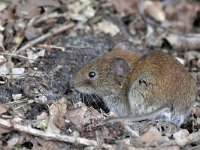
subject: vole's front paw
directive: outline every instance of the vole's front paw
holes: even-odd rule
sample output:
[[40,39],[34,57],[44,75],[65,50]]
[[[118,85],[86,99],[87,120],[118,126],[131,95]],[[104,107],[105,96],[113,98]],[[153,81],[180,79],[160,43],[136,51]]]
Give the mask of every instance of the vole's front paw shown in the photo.
[[117,117],[117,114],[116,113],[111,111],[112,112],[109,112],[107,116],[110,118]]

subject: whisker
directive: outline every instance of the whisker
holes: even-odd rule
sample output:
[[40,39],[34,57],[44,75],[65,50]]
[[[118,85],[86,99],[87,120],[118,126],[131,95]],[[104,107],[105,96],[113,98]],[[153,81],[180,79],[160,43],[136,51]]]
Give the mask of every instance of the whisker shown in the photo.
[[85,94],[83,92],[81,95],[81,98],[84,104],[86,104],[85,101]]
[[101,103],[103,101],[99,98],[100,97],[94,94],[93,96],[95,96],[97,100]]
[[75,108],[76,94],[77,96],[77,94],[75,90],[73,88],[72,90],[72,103]]
[[99,97],[99,99],[103,105],[102,106],[104,107],[101,108],[103,112],[104,111],[106,113],[107,113],[111,110],[110,109],[104,101],[105,100],[101,100],[102,97],[103,99],[103,95],[99,93],[101,95],[97,96]]
[[[87,99],[87,95],[85,93],[84,95],[84,103],[90,107],[91,107],[91,102]],[[85,100],[86,100],[86,101],[85,102]]]
[[91,97],[97,107],[98,109],[99,107],[99,106],[96,100],[93,96],[93,95],[90,94],[89,96]]

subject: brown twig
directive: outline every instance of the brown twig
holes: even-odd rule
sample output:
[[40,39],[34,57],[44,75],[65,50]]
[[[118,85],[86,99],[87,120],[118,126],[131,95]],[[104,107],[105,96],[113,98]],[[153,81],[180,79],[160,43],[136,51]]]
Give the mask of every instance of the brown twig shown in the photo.
[[66,25],[64,25],[58,28],[54,28],[47,33],[41,36],[40,37],[29,42],[25,45],[16,51],[15,53],[18,53],[27,49],[35,45],[36,44],[41,42],[53,36],[62,32],[70,29],[74,27],[75,25],[74,23],[70,23]]
[[38,16],[31,21],[28,25],[30,26],[34,26],[46,20],[56,18],[65,17],[65,19],[68,15],[69,17],[68,13],[60,13],[62,14],[55,12],[53,13],[52,13],[45,15],[47,14],[38,17]]
[[[70,136],[57,134],[54,134],[42,131],[35,129],[29,126],[24,126],[20,124],[15,123],[11,123],[11,121],[9,120],[4,119],[0,118],[0,125],[3,126],[7,128],[11,128],[18,131],[27,133],[33,135],[42,137],[46,139],[52,139],[64,142],[80,144],[88,146],[99,146],[97,141],[87,139],[83,138]],[[102,144],[101,147],[108,149],[114,149],[114,147],[110,145],[106,144]]]
[[200,34],[182,34],[174,33],[170,33],[165,37],[163,38],[168,41],[168,42],[172,47],[173,49],[182,50],[188,49],[190,50],[199,49],[200,47]]
[[37,45],[40,47],[47,48],[52,48],[59,49],[64,52],[65,51],[65,47],[64,47],[53,45],[39,44],[41,45]]
[[9,56],[13,57],[20,58],[27,60],[35,60],[30,58],[29,58],[25,56],[11,53],[1,53],[2,55]]

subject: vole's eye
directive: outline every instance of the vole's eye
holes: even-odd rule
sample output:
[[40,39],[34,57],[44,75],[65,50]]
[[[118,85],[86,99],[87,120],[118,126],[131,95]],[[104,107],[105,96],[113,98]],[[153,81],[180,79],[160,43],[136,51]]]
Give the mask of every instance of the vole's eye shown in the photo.
[[88,72],[90,73],[88,74],[90,78],[94,78],[96,75],[97,74],[93,71],[90,71],[92,72]]

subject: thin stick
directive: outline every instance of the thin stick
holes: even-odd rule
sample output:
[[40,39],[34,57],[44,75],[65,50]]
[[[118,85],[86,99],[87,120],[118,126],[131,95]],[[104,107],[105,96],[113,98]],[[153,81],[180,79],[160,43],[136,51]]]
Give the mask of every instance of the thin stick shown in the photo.
[[46,20],[54,18],[67,17],[68,15],[68,13],[64,13],[60,14],[56,12],[57,13],[53,13],[46,15],[44,15],[38,18],[39,19],[35,19],[35,21],[31,22],[33,23],[28,25],[32,26],[30,25],[34,26]]
[[20,55],[11,53],[0,53],[3,55],[14,57],[25,59],[28,60],[26,59],[31,60],[35,60],[30,58],[29,58],[25,56]]
[[182,34],[170,33],[164,37],[165,41],[166,39],[172,47],[173,49],[180,50],[185,50],[186,48],[186,50],[190,49],[188,50],[195,49],[199,49],[200,47],[200,34]]
[[130,127],[128,125],[124,125],[124,128],[130,133],[132,137],[139,137],[139,132],[135,130],[134,130]]
[[64,25],[58,28],[54,28],[47,33],[41,36],[40,37],[29,42],[25,45],[16,51],[15,53],[18,53],[27,49],[35,45],[36,44],[41,42],[53,36],[62,32],[70,29],[74,27],[75,25],[74,23],[70,23],[66,25]]
[[52,48],[59,49],[64,52],[65,51],[65,47],[64,47],[53,45],[51,45],[41,44],[37,46],[47,48]]
[[[37,136],[43,137],[44,138],[48,140],[50,140],[51,139],[60,141],[65,142],[80,144],[88,146],[99,146],[97,141],[87,139],[78,137],[66,136],[68,135],[53,134],[38,130],[33,128],[29,126],[25,126],[15,123],[12,124],[10,120],[8,120],[0,118],[0,125],[5,127],[8,128],[12,128],[18,131],[23,132]],[[108,149],[109,149],[113,150],[114,148],[113,146],[106,144],[102,144],[101,147]]]
[[82,46],[67,45],[64,47],[62,47],[54,45],[49,45],[41,44],[37,46],[48,48],[54,48],[61,49],[61,51],[65,51],[66,48],[77,48],[81,49],[88,48],[93,48],[95,47],[88,46],[84,46],[80,47]]

